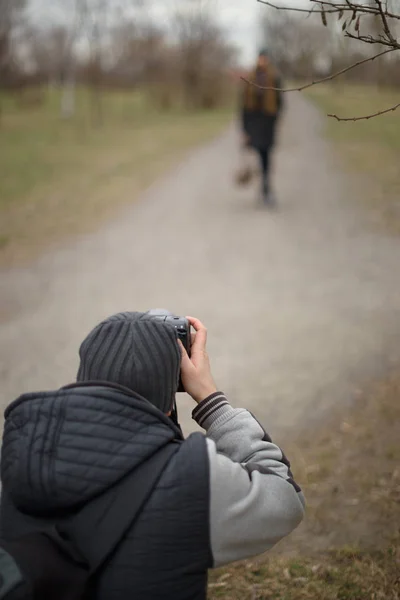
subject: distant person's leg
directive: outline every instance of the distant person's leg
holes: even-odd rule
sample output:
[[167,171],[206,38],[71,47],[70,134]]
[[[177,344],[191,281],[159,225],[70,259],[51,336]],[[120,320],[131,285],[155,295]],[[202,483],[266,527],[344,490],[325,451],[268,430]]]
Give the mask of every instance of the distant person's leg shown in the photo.
[[260,149],[258,150],[260,158],[261,163],[262,183],[262,194],[264,202],[266,202],[268,197],[270,193],[269,184],[269,177],[270,155],[270,148],[266,149]]
[[270,185],[270,176],[272,161],[272,156],[275,144],[276,120],[273,120],[269,125],[265,138],[265,144],[263,148],[259,150],[261,161],[263,180],[262,194],[264,204],[267,204],[271,206],[276,204],[275,196]]

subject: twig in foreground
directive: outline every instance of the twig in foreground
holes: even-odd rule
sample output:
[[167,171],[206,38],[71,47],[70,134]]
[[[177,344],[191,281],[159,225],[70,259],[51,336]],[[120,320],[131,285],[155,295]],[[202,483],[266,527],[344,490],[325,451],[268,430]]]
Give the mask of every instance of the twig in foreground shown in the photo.
[[390,112],[393,112],[400,108],[400,103],[396,104],[396,105],[384,110],[371,114],[359,117],[350,117],[346,118],[340,117],[335,114],[329,114],[326,116],[333,118],[334,118],[338,121],[342,122],[349,121],[353,122],[363,120],[368,120],[372,118],[386,114]]
[[341,9],[335,8],[323,10],[313,7],[309,9],[292,7],[292,6],[279,5],[279,6],[272,3],[266,0],[257,0],[258,3],[263,4],[280,11],[287,11],[294,12],[305,13],[309,15],[314,13],[315,14],[321,14],[322,12],[329,13],[339,13]]
[[[340,3],[336,1],[332,4],[332,0],[309,0],[312,2],[320,6],[327,7],[334,7],[338,13],[342,10],[345,12],[357,10],[359,14],[378,16],[381,14],[378,8],[368,3],[364,2],[356,2],[348,0],[344,3]],[[386,17],[395,19],[400,20],[400,16],[397,12],[396,14],[389,11],[388,12],[387,5],[384,10],[384,13]]]
[[386,17],[384,8],[383,8],[381,0],[375,0],[376,5],[377,4],[379,11],[379,13],[382,23],[387,39],[392,45],[393,46],[398,46],[397,40],[394,38],[390,28]]
[[343,69],[324,78],[318,79],[320,80],[315,80],[302,86],[293,88],[282,88],[266,87],[260,86],[254,82],[252,82],[244,77],[240,77],[243,81],[253,86],[263,90],[270,90],[282,92],[287,92],[302,91],[311,87],[315,85],[329,81],[353,69],[358,66],[371,61],[371,62],[380,57],[391,52],[397,50],[392,48],[391,49],[385,50],[375,55],[362,60],[358,61]]
[[[309,9],[283,5],[277,5],[267,0],[257,0],[258,3],[265,5],[280,11],[287,11],[291,12],[304,13],[308,15],[325,13],[326,14],[331,14],[343,12],[354,12],[355,9],[361,14],[376,16],[380,15],[379,9],[371,5],[350,2],[332,4],[330,0],[310,0],[316,4]],[[384,12],[386,17],[400,20],[400,15],[390,12],[386,8]],[[316,8],[317,5],[323,8]]]

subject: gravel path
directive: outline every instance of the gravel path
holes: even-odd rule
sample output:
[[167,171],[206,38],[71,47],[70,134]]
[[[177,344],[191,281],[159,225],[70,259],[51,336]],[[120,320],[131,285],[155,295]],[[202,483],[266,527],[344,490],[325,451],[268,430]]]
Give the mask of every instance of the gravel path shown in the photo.
[[[0,327],[1,361],[1,402],[3,406],[23,391],[58,386],[72,381],[77,369],[77,349],[82,338],[100,319],[120,310],[144,310],[150,307],[168,307],[176,312],[198,315],[209,327],[209,348],[217,381],[236,405],[246,405],[274,434],[302,426],[333,405],[344,405],[362,380],[379,375],[400,358],[400,241],[368,229],[350,199],[355,187],[338,171],[332,151],[320,135],[320,118],[316,110],[301,98],[292,96],[282,131],[280,146],[276,154],[275,184],[280,204],[278,212],[271,213],[255,208],[256,189],[237,191],[231,182],[236,160],[237,137],[234,130],[189,156],[174,172],[148,190],[139,203],[133,205],[97,233],[70,242],[69,246],[52,251],[27,269],[16,269],[2,273],[3,318]],[[181,398],[181,417],[186,430],[192,429],[188,398]]]

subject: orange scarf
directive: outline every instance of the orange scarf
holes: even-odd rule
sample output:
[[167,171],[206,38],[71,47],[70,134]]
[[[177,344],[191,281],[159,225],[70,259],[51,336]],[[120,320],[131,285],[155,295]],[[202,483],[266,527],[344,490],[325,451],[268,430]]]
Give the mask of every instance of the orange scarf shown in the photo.
[[[249,78],[250,84],[246,84],[244,103],[245,109],[252,111],[260,109],[268,115],[272,116],[276,115],[278,108],[278,93],[276,90],[268,89],[260,89],[257,85],[259,71],[255,70]],[[262,76],[263,74],[264,83],[262,87],[271,88],[277,87],[277,76],[274,68],[269,64],[263,71]],[[260,103],[260,98],[262,99]]]

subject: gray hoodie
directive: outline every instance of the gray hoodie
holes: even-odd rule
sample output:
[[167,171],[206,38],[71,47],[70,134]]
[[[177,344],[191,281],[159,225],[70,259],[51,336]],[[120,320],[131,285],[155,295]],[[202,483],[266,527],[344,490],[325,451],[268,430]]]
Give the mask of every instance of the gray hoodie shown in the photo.
[[305,502],[301,490],[293,479],[289,463],[281,449],[273,443],[268,435],[252,414],[244,409],[233,409],[222,393],[217,393],[200,404],[193,412],[193,417],[207,432],[207,445],[210,468],[210,520],[211,542],[214,566],[218,566],[265,552],[296,528],[303,519]]

